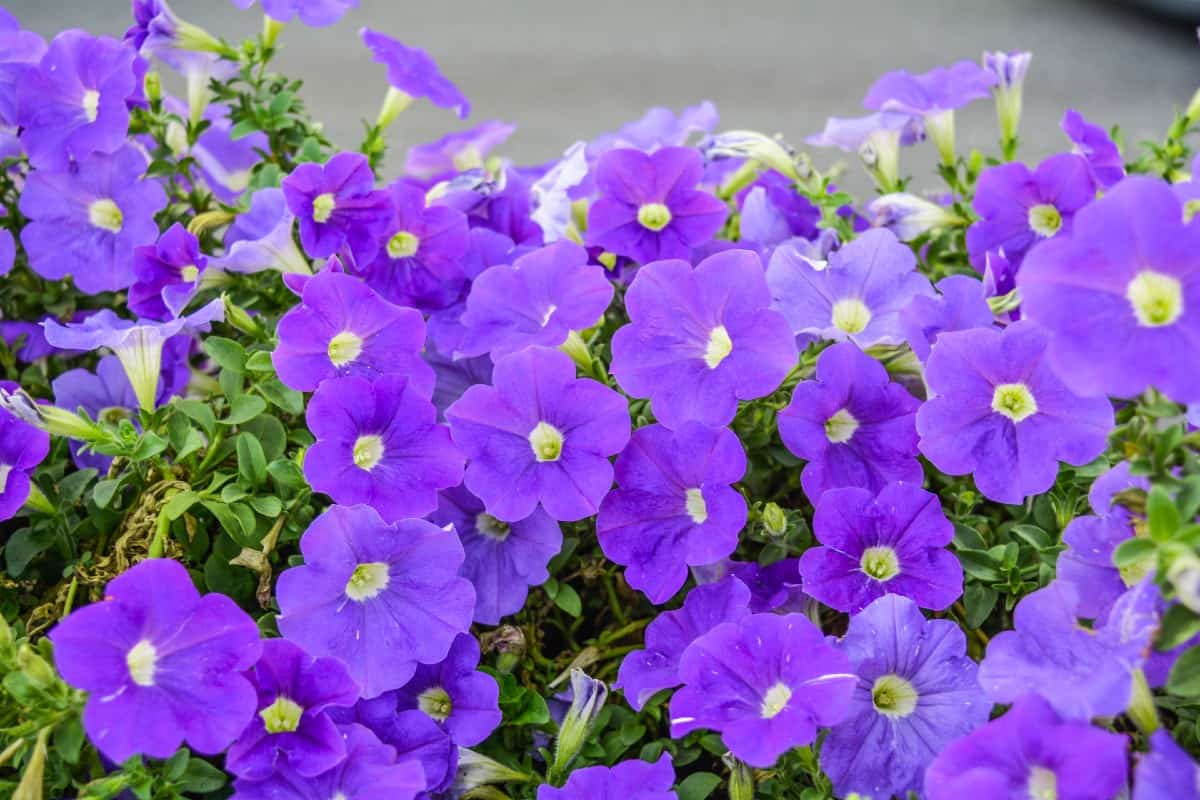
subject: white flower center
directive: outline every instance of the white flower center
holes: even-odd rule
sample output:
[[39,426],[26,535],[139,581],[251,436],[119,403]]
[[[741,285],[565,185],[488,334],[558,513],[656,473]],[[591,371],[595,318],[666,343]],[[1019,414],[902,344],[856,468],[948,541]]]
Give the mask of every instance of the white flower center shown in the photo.
[[1030,208],[1027,217],[1029,226],[1039,237],[1049,238],[1058,233],[1062,226],[1062,216],[1058,209],[1050,204],[1039,204]]
[[396,259],[412,257],[416,254],[420,246],[420,239],[413,234],[407,231],[399,231],[390,238],[387,244],[387,251],[390,258]]
[[998,384],[995,388],[992,401],[992,410],[1008,418],[1014,422],[1019,422],[1037,413],[1038,407],[1036,400],[1028,387],[1023,383]]
[[672,213],[666,205],[661,203],[648,203],[639,207],[637,214],[637,219],[640,225],[653,232],[658,232],[664,229],[672,220]]
[[1030,771],[1027,787],[1028,800],[1057,800],[1058,796],[1057,785],[1057,776],[1052,770],[1035,765]]
[[120,208],[112,199],[102,198],[90,203],[88,210],[89,221],[94,227],[114,233],[120,232],[123,225],[123,214]]
[[870,309],[860,300],[856,298],[846,298],[833,303],[831,319],[833,326],[847,334],[856,334],[862,332],[868,325],[872,317]]
[[870,577],[878,581],[883,582],[890,580],[900,574],[900,568],[897,554],[893,548],[881,545],[866,548],[863,552],[860,563],[861,570]]
[[428,716],[438,722],[443,722],[450,716],[452,709],[451,699],[446,690],[439,686],[434,686],[420,693],[417,698],[418,708]]
[[194,265],[187,265],[180,268],[179,272],[181,280],[188,283],[194,283],[199,277],[200,271],[198,267]]
[[328,356],[332,364],[338,368],[352,362],[358,358],[362,351],[363,345],[363,339],[349,330],[345,330],[332,337],[327,348]]
[[875,708],[879,713],[892,718],[902,718],[908,716],[915,710],[919,696],[914,686],[907,680],[895,674],[880,676],[875,682],[872,688],[872,701]]
[[273,734],[295,732],[298,728],[304,709],[294,701],[281,695],[276,698],[272,703],[258,712],[268,733]]
[[688,515],[695,524],[703,524],[708,518],[707,506],[701,488],[691,488],[686,491],[686,510]]
[[1140,325],[1147,327],[1160,327],[1170,325],[1177,321],[1184,311],[1184,301],[1182,284],[1178,279],[1172,276],[1150,270],[1142,270],[1131,280],[1126,289],[1126,296]]
[[312,202],[312,216],[314,221],[318,223],[324,223],[328,221],[332,215],[336,207],[336,199],[334,194],[326,192],[315,197]]
[[156,647],[149,640],[140,640],[128,652],[126,656],[126,663],[131,678],[137,685],[146,687],[154,685],[154,677],[156,672],[158,655]]
[[828,441],[835,444],[850,441],[860,424],[847,409],[841,408],[827,419],[824,425]]
[[358,437],[353,447],[353,461],[360,468],[366,471],[370,471],[378,465],[384,454],[383,439],[378,435],[371,434]]
[[512,530],[510,525],[487,513],[479,513],[476,518],[476,530],[482,535],[493,540],[503,542],[510,534]]
[[718,325],[710,331],[709,339],[704,354],[704,360],[709,369],[715,369],[732,353],[733,344],[726,328],[722,325]]
[[389,567],[387,563],[381,562],[365,562],[357,565],[346,584],[345,593],[352,600],[361,601],[373,598],[378,595],[389,585],[390,579]]
[[98,116],[98,109],[100,97],[100,93],[96,90],[92,89],[88,89],[84,91],[81,102],[81,106],[89,123],[95,122]]
[[564,442],[564,436],[560,430],[544,421],[539,421],[528,437],[531,447],[538,462],[556,461],[560,458]]
[[792,696],[792,690],[784,683],[780,682],[769,688],[763,698],[761,709],[761,714],[764,719],[772,719],[785,709]]

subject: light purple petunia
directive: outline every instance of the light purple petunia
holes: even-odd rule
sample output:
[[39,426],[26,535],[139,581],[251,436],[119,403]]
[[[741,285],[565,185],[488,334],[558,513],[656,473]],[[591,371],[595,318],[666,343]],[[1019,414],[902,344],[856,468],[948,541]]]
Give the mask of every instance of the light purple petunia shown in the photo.
[[336,502],[346,505],[362,503],[371,506],[388,522],[425,515],[437,507],[437,491],[458,485],[463,478],[463,456],[453,444],[448,429],[436,422],[436,412],[425,391],[404,375],[388,374],[371,381],[358,376],[330,379],[320,384],[307,406],[306,422],[317,441],[305,452],[304,475],[315,491],[326,493]]
[[0,8],[0,160],[21,157],[23,150],[18,137],[19,129],[19,86],[27,73],[37,70],[47,47],[42,37],[33,31],[23,30],[15,17]]
[[[314,27],[323,27],[335,24],[351,9],[359,7],[359,0],[261,0],[264,15],[278,22],[287,23],[298,17],[303,24]],[[244,10],[253,6],[256,0],[231,0],[235,6]]]
[[746,457],[738,437],[727,428],[714,428],[695,422],[685,422],[673,431],[659,424],[636,429],[629,443],[616,460],[615,473],[618,486],[605,497],[596,520],[596,534],[605,556],[626,567],[625,577],[630,586],[645,593],[652,603],[664,603],[686,583],[689,566],[710,564],[733,554],[747,517],[746,499],[731,485],[741,479],[746,469]]
[[207,259],[200,251],[198,239],[179,223],[175,223],[159,238],[157,244],[137,246],[133,252],[133,271],[136,279],[129,289],[127,303],[130,310],[141,317],[162,320],[179,316],[198,290],[207,264]]
[[289,209],[283,191],[277,188],[264,188],[254,193],[250,199],[250,209],[236,218],[224,236],[225,255],[211,259],[212,265],[233,272],[254,273],[272,268],[286,274],[309,275],[312,270],[293,237],[295,217]]
[[137,753],[160,759],[170,757],[185,741],[194,751],[210,755],[220,753],[237,737],[251,719],[256,707],[255,688],[242,673],[256,662],[262,649],[255,622],[227,596],[215,592],[201,597],[184,567],[169,559],[148,559],[127,570],[107,584],[105,600],[74,611],[50,631],[57,669],[67,683],[90,694],[83,716],[84,728],[91,742],[112,762],[120,763]]
[[667,427],[676,427],[686,420],[696,420],[719,428],[733,421],[740,400],[754,400],[773,392],[799,360],[795,340],[783,315],[770,309],[770,297],[759,256],[747,250],[731,250],[708,257],[694,268],[683,260],[662,261],[640,267],[626,294],[624,304],[632,322],[613,334],[611,371],[628,395],[650,399],[655,416]]
[[17,85],[18,121],[21,128],[21,142],[33,165],[39,169],[67,170],[72,161],[82,161],[92,154],[114,152],[125,144],[129,115],[126,100],[135,90],[136,82],[133,67],[135,51],[108,37],[94,37],[82,30],[66,30],[53,39],[36,69],[26,71]]
[[1046,159],[1033,170],[1019,162],[1011,162],[987,168],[980,174],[972,205],[980,218],[967,230],[966,239],[970,262],[981,272],[986,265],[986,253],[999,250],[1015,265],[1019,266],[1026,253],[1037,243],[1071,232],[1075,212],[1093,200],[1096,189],[1085,159],[1075,154],[1059,154]]
[[1152,734],[1150,741],[1150,751],[1140,757],[1135,773],[1133,800],[1200,800],[1200,767],[1172,738],[1170,733],[1163,729]]
[[770,768],[785,751],[813,742],[819,726],[835,725],[846,718],[857,680],[848,659],[824,639],[819,629],[803,615],[754,614],[735,621],[721,623],[686,647],[677,672],[684,685],[675,694],[670,703],[671,737],[678,738],[700,727],[721,732],[723,742],[737,758],[755,767]]
[[879,598],[850,620],[848,631],[838,645],[858,677],[848,719],[832,729],[820,748],[820,764],[838,796],[856,793],[864,797],[885,798],[921,791],[925,769],[946,744],[973,731],[987,721],[993,704],[984,697],[976,679],[977,665],[966,653],[966,636],[953,620],[926,620],[914,602],[895,595]]
[[815,379],[797,384],[789,405],[778,414],[779,433],[787,449],[807,462],[801,474],[801,484],[809,499],[815,503],[828,488],[855,487],[877,492],[893,480],[919,484],[924,477],[918,458],[915,416],[920,402],[899,384],[891,382],[885,367],[851,342],[842,342],[824,350],[818,358]]
[[371,288],[355,277],[326,270],[307,281],[302,292],[302,302],[287,312],[278,322],[279,343],[271,358],[281,381],[296,391],[312,391],[325,379],[355,375],[370,380],[382,375],[404,375],[419,394],[429,398],[434,386],[434,370],[420,357],[425,340],[425,324],[419,312],[396,306],[379,297]]
[[388,192],[374,189],[374,176],[365,156],[358,153],[341,152],[332,156],[326,164],[302,163],[281,182],[288,208],[299,221],[301,242],[308,255],[314,258],[328,257],[344,246],[348,246],[357,262],[365,263],[377,254],[392,214],[392,206]]
[[981,280],[965,275],[952,275],[939,281],[936,287],[940,294],[936,297],[925,295],[914,297],[901,313],[901,323],[905,331],[905,338],[914,354],[923,362],[927,359],[939,334],[950,331],[957,331],[991,327],[995,321],[995,316],[987,301],[986,288]]
[[427,346],[423,356],[433,369],[435,376],[435,383],[432,400],[439,413],[439,420],[444,419],[445,410],[471,386],[478,384],[488,384],[492,383],[493,362],[487,355],[474,358],[452,359],[444,355],[432,346]]
[[155,180],[142,180],[147,160],[133,145],[126,145],[110,154],[93,154],[85,157],[68,171],[35,170],[28,178],[18,206],[29,221],[20,234],[31,268],[44,279],[57,280],[71,276],[81,292],[91,294],[125,288],[134,281],[133,248],[153,242],[159,237],[154,215],[166,205],[166,194]]
[[710,193],[696,188],[702,177],[703,161],[698,150],[684,147],[666,147],[649,154],[630,148],[618,148],[603,154],[595,169],[595,182],[601,196],[589,207],[586,243],[644,263],[661,259],[688,258],[693,248],[708,243],[721,228],[729,211],[724,203]]
[[405,160],[403,172],[406,176],[422,180],[431,179],[443,175],[481,167],[490,151],[506,141],[516,130],[517,126],[497,120],[488,120],[468,130],[452,132],[433,142],[409,148]]
[[558,524],[539,507],[526,518],[512,523],[503,522],[485,512],[483,503],[464,487],[460,486],[442,491],[437,509],[428,517],[437,525],[453,525],[466,553],[460,573],[471,581],[476,593],[475,622],[495,626],[504,617],[522,610],[528,593],[528,587],[543,584],[548,578],[547,564],[562,549],[562,535]]
[[752,184],[738,194],[740,212],[739,229],[739,241],[750,242],[766,247],[776,245],[792,237],[800,237],[807,240],[815,239],[819,234],[817,224],[821,215],[820,209],[807,198],[796,191],[792,182],[778,172],[768,171],[759,176]]
[[[459,749],[436,721],[424,713],[416,712],[402,715],[397,713],[394,702],[387,701],[388,695],[383,695],[378,702],[367,700],[360,701],[350,713],[336,708],[330,712],[343,726],[354,724],[363,726],[394,751],[396,760],[401,763],[417,763],[423,776],[422,787],[428,792],[441,792],[451,786],[458,763]],[[424,799],[430,795],[424,793],[418,796]]]
[[[20,419],[6,410],[0,408],[0,521],[8,520],[16,514],[28,499],[31,489],[30,473],[42,462],[49,453],[50,441],[46,432]],[[0,382],[0,387],[12,391],[17,387],[7,382]]]
[[961,800],[966,796],[978,800],[1011,800],[1015,798],[1054,798],[1058,800],[1112,800],[1125,787],[1128,769],[1127,758],[1128,738],[1124,735],[1099,729],[1085,722],[1062,720],[1046,702],[1037,696],[1027,696],[1019,701],[1004,715],[947,746],[925,772],[924,791],[928,800]]
[[[82,409],[95,420],[111,423],[128,418],[135,418],[139,405],[123,366],[116,356],[105,356],[97,362],[94,373],[84,368],[75,368],[62,373],[53,380],[51,384],[56,406],[72,412]],[[79,468],[93,468],[106,473],[113,457],[87,450],[83,443],[72,441],[72,458]],[[160,403],[165,399],[163,391],[166,387],[164,382],[159,386],[158,399]]]
[[695,106],[686,107],[677,114],[669,108],[660,106],[650,108],[638,119],[625,124],[615,132],[596,137],[588,146],[588,157],[593,159],[610,150],[621,147],[638,149],[648,153],[663,147],[684,145],[693,133],[710,133],[717,125],[719,118],[718,111],[712,102],[705,100]]
[[799,562],[805,592],[824,604],[843,612],[857,613],[878,598],[891,593],[905,596],[924,609],[945,610],[962,594],[963,574],[959,560],[945,548],[953,538],[953,526],[943,513],[937,496],[913,484],[892,482],[877,494],[858,488],[830,489],[817,501],[813,523],[814,534],[821,546],[804,551]]
[[433,58],[422,49],[408,46],[391,37],[364,27],[360,32],[363,43],[372,53],[376,62],[385,65],[389,82],[393,88],[409,99],[427,99],[436,106],[455,111],[461,120],[468,117],[471,109],[470,102],[457,86],[442,74]]
[[857,153],[874,173],[893,181],[898,177],[900,147],[914,144],[924,138],[924,129],[919,117],[903,112],[888,111],[852,118],[829,117],[821,133],[806,137],[806,142],[817,147],[833,147],[849,153]]
[[423,520],[409,519],[388,526],[373,509],[365,506],[333,506],[312,522],[300,542],[305,564],[285,571],[278,580],[277,597],[281,613],[278,619],[280,632],[316,656],[333,656],[344,660],[366,699],[402,686],[410,680],[420,664],[434,664],[446,657],[456,636],[469,628],[475,596],[467,579],[456,576],[464,554],[456,536]]
[[1049,332],[1048,359],[1067,386],[1079,394],[1134,397],[1152,385],[1180,404],[1200,401],[1200,371],[1179,354],[1193,351],[1200,340],[1200,226],[1185,224],[1181,202],[1166,181],[1138,175],[1126,179],[1078,214],[1072,234],[1038,246],[1028,257],[1017,279],[1022,296],[1022,313]]
[[227,770],[240,778],[251,780],[265,780],[278,770],[291,770],[310,779],[333,768],[347,758],[346,744],[342,734],[325,711],[329,708],[352,706],[358,699],[359,689],[340,660],[328,657],[314,658],[287,639],[269,639],[264,642],[262,655],[248,674],[258,692],[257,713],[226,754],[225,765]]
[[1015,504],[1051,488],[1057,476],[1060,461],[1077,466],[1089,463],[1104,451],[1113,423],[1113,409],[1106,397],[1080,398],[1058,378],[1047,359],[1048,333],[1029,322],[1020,321],[1003,330],[981,329],[941,334],[928,360],[925,375],[931,398],[916,413],[921,452],[942,472],[952,475],[973,474],[980,492],[993,501]]
[[611,767],[599,765],[577,770],[572,773],[562,788],[555,788],[549,785],[538,786],[537,800],[677,800],[678,796],[672,788],[676,778],[670,755],[664,752],[654,764],[635,759],[623,761]]
[[681,685],[682,680],[678,672],[681,655],[693,641],[721,623],[734,622],[750,613],[750,590],[736,577],[728,577],[716,583],[698,585],[688,593],[680,609],[661,613],[645,629],[645,649],[631,651],[623,660],[614,687],[622,690],[629,705],[639,712],[657,691]]
[[492,386],[473,385],[445,412],[454,440],[469,460],[464,486],[483,501],[488,513],[508,523],[527,518],[540,503],[550,517],[560,521],[574,521],[593,515],[612,484],[613,469],[607,458],[621,451],[630,439],[630,421],[627,403],[621,395],[594,380],[576,378],[574,364],[564,353],[534,346],[500,360],[495,366]]
[[776,249],[770,260],[766,274],[774,308],[785,316],[794,334],[809,334],[838,341],[849,339],[863,349],[879,344],[899,344],[905,342],[900,313],[915,296],[935,294],[928,280],[916,270],[916,259],[911,249],[900,242],[891,231],[872,228],[830,255],[828,265],[816,266],[802,252],[786,244]]
[[1095,184],[1106,191],[1126,176],[1124,164],[1119,148],[1104,129],[1090,123],[1075,109],[1067,109],[1061,122],[1061,128],[1074,145],[1075,152],[1084,158]]

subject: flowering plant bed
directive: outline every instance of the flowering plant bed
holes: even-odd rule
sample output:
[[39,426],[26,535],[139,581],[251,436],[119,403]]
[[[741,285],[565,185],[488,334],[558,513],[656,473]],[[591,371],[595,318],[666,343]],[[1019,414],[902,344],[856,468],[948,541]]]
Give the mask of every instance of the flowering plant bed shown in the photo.
[[[495,120],[411,149],[383,181],[388,141],[415,102],[469,116],[470,102],[423,51],[364,27],[387,96],[356,151],[338,151],[306,112],[300,83],[270,71],[289,24],[332,25],[356,0],[262,0],[263,32],[234,45],[180,19],[160,0],[133,0],[134,23],[122,41],[70,29],[45,42],[0,8],[0,794],[17,798],[646,800],[874,798],[1200,799],[1200,433],[1200,184],[1191,180],[1187,138],[1200,120],[1200,100],[1175,115],[1163,142],[1122,150],[1111,134],[1068,109],[1059,153],[1033,165],[1016,160],[1026,53],[993,53],[922,74],[888,73],[867,91],[864,118],[833,120],[807,143],[860,156],[879,193],[856,200],[807,154],[757,132],[719,129],[714,106],[661,109],[533,168],[494,155],[514,128]],[[992,155],[955,142],[954,110],[993,100],[1000,142]],[[936,149],[938,188],[902,176],[901,151],[910,145]],[[186,100],[163,91],[165,72],[183,75]]]

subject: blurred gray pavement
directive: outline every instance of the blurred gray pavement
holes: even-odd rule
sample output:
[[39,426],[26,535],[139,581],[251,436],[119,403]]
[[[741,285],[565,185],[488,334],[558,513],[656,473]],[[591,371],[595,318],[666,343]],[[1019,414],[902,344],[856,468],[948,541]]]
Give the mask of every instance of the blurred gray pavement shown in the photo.
[[[307,29],[296,23],[284,31],[278,67],[305,80],[308,103],[336,142],[349,147],[359,143],[362,117],[374,117],[386,85],[382,67],[373,63],[357,37],[358,27],[369,25],[429,51],[474,102],[473,116],[463,124],[449,112],[422,105],[405,112],[390,135],[393,146],[419,143],[485,119],[500,118],[520,125],[505,152],[525,162],[549,161],[574,141],[613,129],[655,103],[679,108],[709,98],[720,108],[722,128],[750,128],[784,135],[793,145],[822,127],[827,115],[858,115],[864,91],[880,73],[896,67],[919,71],[960,59],[978,59],[984,49],[1029,49],[1035,53],[1025,92],[1026,114],[1021,128],[1028,155],[1045,155],[1065,146],[1057,123],[1068,106],[1106,127],[1119,122],[1128,141],[1162,136],[1174,105],[1185,105],[1200,82],[1200,51],[1194,27],[1142,15],[1128,7],[1095,0],[740,0],[603,0],[585,3],[578,0],[362,0],[361,7],[330,29]],[[45,34],[70,26],[118,35],[129,25],[127,0],[0,0],[28,26]],[[179,15],[232,39],[258,30],[258,11],[241,12],[226,0],[171,0]],[[981,103],[960,115],[960,146],[992,146],[995,126],[991,104]],[[817,163],[829,163],[836,155],[817,153]]]

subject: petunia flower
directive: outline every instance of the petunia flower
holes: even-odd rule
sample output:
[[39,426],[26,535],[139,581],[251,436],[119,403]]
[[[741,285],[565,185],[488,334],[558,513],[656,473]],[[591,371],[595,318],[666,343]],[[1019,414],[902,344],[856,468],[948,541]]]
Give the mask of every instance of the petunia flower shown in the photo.
[[893,191],[898,185],[900,147],[914,144],[924,138],[924,129],[920,118],[904,112],[886,111],[855,118],[830,117],[821,133],[806,137],[807,143],[819,147],[833,147],[846,152],[858,154],[879,185],[887,191]]
[[18,88],[26,74],[37,69],[47,47],[43,38],[35,32],[22,29],[18,20],[6,11],[0,10],[0,160],[20,157],[24,151],[19,140],[19,113]]
[[[359,0],[261,0],[264,14],[276,22],[287,23],[298,17],[303,24],[313,27],[325,27],[335,24],[351,9],[359,7]],[[244,10],[253,6],[256,0],[231,0],[235,6]]]
[[1104,129],[1087,121],[1078,111],[1069,108],[1065,113],[1061,122],[1061,128],[1074,145],[1074,151],[1084,158],[1092,178],[1096,185],[1105,191],[1125,178],[1124,163],[1119,148]]
[[1002,142],[1015,142],[1022,112],[1024,80],[1033,54],[1027,51],[984,51],[982,65],[995,76],[996,81],[993,87]]
[[[97,421],[116,422],[123,418],[134,418],[139,405],[123,366],[116,356],[105,356],[97,362],[94,373],[84,368],[75,368],[62,373],[53,380],[51,385],[56,405],[65,410],[74,412],[81,408]],[[87,450],[82,443],[72,441],[72,458],[80,469],[93,468],[106,472],[111,464],[112,457]],[[167,387],[165,381],[160,384],[157,401],[161,403],[165,399],[163,389]]]
[[629,705],[639,712],[657,691],[680,685],[679,664],[682,654],[693,641],[721,623],[734,622],[749,614],[750,591],[737,577],[729,577],[715,583],[699,585],[689,591],[680,609],[659,614],[646,628],[644,649],[631,651],[622,661],[614,687],[622,690]]
[[1019,701],[1001,717],[947,745],[926,771],[924,785],[925,796],[930,800],[961,800],[964,796],[980,800],[1008,800],[1019,797],[1062,800],[1093,800],[1116,797],[1126,783],[1128,738],[1124,735],[1097,728],[1085,722],[1062,720],[1046,702],[1037,696],[1027,696]]
[[257,713],[226,754],[225,765],[227,770],[240,778],[264,781],[279,769],[289,769],[311,779],[335,767],[347,758],[346,741],[325,710],[335,706],[351,706],[357,701],[359,689],[340,660],[328,657],[314,658],[287,639],[269,639],[264,642],[262,655],[248,674],[258,694]]
[[892,192],[877,197],[867,204],[864,210],[871,226],[888,230],[903,242],[910,242],[933,230],[966,224],[964,220],[952,210],[942,203],[906,192]]
[[849,339],[863,349],[879,344],[900,344],[905,339],[899,314],[915,296],[934,294],[929,281],[916,270],[916,259],[911,249],[898,241],[894,234],[884,229],[871,229],[831,254],[827,267],[817,268],[801,253],[785,245],[775,250],[766,272],[773,308],[786,317],[794,334],[810,334],[837,341]]
[[755,767],[770,768],[785,751],[814,742],[818,727],[836,725],[846,717],[857,680],[846,657],[823,639],[820,630],[801,614],[756,614],[720,624],[688,645],[681,658],[678,674],[684,685],[675,694],[670,703],[671,737],[678,738],[697,728],[708,728],[722,733],[722,741],[737,758]]
[[146,158],[132,145],[124,145],[112,153],[86,155],[69,171],[35,170],[28,178],[18,206],[29,221],[20,234],[31,268],[42,277],[53,281],[71,276],[80,291],[89,294],[122,289],[134,282],[133,248],[158,238],[158,229],[153,216],[166,205],[166,195],[157,181],[141,179],[146,168]]
[[420,357],[425,338],[425,325],[420,313],[410,308],[400,308],[383,299],[359,279],[349,275],[325,270],[304,283],[301,302],[280,318],[277,329],[279,342],[271,358],[281,382],[298,391],[313,391],[323,380],[354,375],[370,380],[382,375],[404,375],[415,391],[427,398],[433,392],[434,370]]
[[1080,398],[1059,379],[1047,360],[1048,334],[1030,322],[1020,321],[1003,330],[981,329],[940,334],[926,365],[925,376],[931,398],[919,408],[916,420],[921,452],[942,472],[952,475],[973,474],[980,492],[996,502],[1019,504],[1028,496],[1042,493],[1054,485],[1060,461],[1078,466],[1090,462],[1104,451],[1113,423],[1113,408],[1105,397]]
[[473,591],[467,579],[456,576],[464,555],[456,536],[422,520],[408,519],[389,525],[369,506],[334,506],[312,522],[300,541],[305,565],[286,570],[278,579],[277,598],[281,613],[278,619],[280,632],[316,657],[333,656],[345,662],[352,677],[360,684],[365,699],[407,684],[421,664],[434,664],[445,658],[456,636],[469,628],[474,601]]
[[598,136],[588,144],[588,155],[591,160],[615,148],[634,148],[649,153],[664,147],[683,146],[694,133],[711,133],[720,119],[716,106],[707,99],[694,106],[685,107],[677,114],[669,108],[658,106],[650,108],[638,119],[625,124],[615,132]]
[[714,428],[695,422],[686,422],[673,431],[659,424],[636,429],[629,443],[616,460],[615,470],[618,487],[606,496],[596,519],[596,534],[607,558],[626,567],[625,577],[630,586],[645,593],[652,603],[664,603],[682,587],[688,576],[688,566],[709,564],[731,555],[738,545],[738,535],[746,523],[747,509],[745,498],[730,485],[741,479],[746,469],[746,457],[738,437],[727,428]]
[[437,507],[437,491],[460,484],[463,474],[463,457],[452,442],[448,429],[436,422],[436,413],[427,392],[403,375],[387,374],[372,381],[359,377],[343,377],[323,381],[310,400],[306,414],[307,426],[317,440],[305,453],[304,474],[315,491],[326,493],[339,504],[368,504],[388,522],[425,515]]
[[[48,434],[14,415],[4,408],[0,408],[0,521],[11,519],[21,508],[30,496],[31,486],[30,473],[48,456],[50,443]],[[11,384],[4,383],[11,389]]]
[[774,246],[794,236],[810,240],[819,236],[817,225],[820,218],[820,209],[807,198],[797,192],[793,182],[778,172],[769,171],[762,174],[737,196],[740,211],[739,230],[739,241],[755,243],[764,246]]
[[640,267],[626,294],[625,303],[631,322],[613,334],[611,371],[623,389],[633,397],[650,398],[655,417],[671,429],[690,419],[716,427],[727,425],[736,415],[739,400],[754,400],[775,390],[798,361],[795,340],[783,315],[769,308],[770,298],[761,263],[753,252],[732,249],[707,258],[694,268],[683,260],[662,261]]
[[1023,315],[1048,331],[1047,358],[1066,385],[1078,394],[1134,397],[1152,385],[1180,404],[1200,401],[1200,372],[1178,354],[1190,352],[1200,334],[1200,226],[1185,224],[1181,203],[1169,184],[1151,177],[1128,177],[1078,214],[1071,236],[1044,243],[1031,253],[1018,276]]
[[709,242],[722,227],[728,212],[723,202],[708,192],[696,188],[702,176],[703,164],[699,151],[693,148],[666,147],[649,154],[630,148],[618,148],[604,154],[595,167],[595,182],[601,196],[589,208],[586,243],[644,263],[659,259],[688,258],[692,249]]
[[1138,761],[1134,776],[1133,800],[1200,800],[1200,766],[1173,740],[1169,731],[1159,730],[1150,736],[1150,751],[1142,755]]
[[427,346],[423,356],[434,372],[435,380],[432,401],[438,410],[439,420],[443,420],[447,408],[455,401],[471,386],[478,384],[488,384],[492,383],[493,362],[488,355],[472,358],[452,359],[444,355],[435,347]]
[[671,756],[664,752],[654,764],[637,759],[622,761],[611,767],[600,765],[575,770],[561,788],[544,785],[538,787],[537,800],[677,800],[678,795],[672,789],[675,779]]
[[255,688],[242,672],[256,663],[262,648],[256,624],[230,598],[216,592],[201,597],[185,569],[176,561],[148,558],[115,578],[106,586],[106,599],[74,611],[50,631],[57,669],[67,683],[89,693],[82,721],[89,739],[109,761],[119,763],[138,754],[160,759],[170,757],[184,742],[196,752],[209,755],[220,753],[239,735],[256,711]]
[[426,180],[450,173],[460,172],[483,167],[485,159],[492,149],[504,143],[516,130],[517,126],[497,120],[488,120],[468,130],[452,132],[433,142],[409,148],[404,162],[403,175],[420,180]]
[[463,546],[465,557],[460,573],[471,581],[476,593],[475,621],[487,625],[498,625],[502,618],[520,611],[524,605],[530,586],[540,585],[548,579],[547,564],[562,549],[562,534],[558,524],[539,507],[524,519],[508,524],[486,513],[483,503],[464,487],[458,486],[441,492],[437,510],[430,515],[430,520],[439,525],[452,525]]
[[855,614],[878,598],[888,594],[901,594],[925,609],[945,610],[961,595],[963,575],[958,559],[945,548],[953,539],[953,526],[943,513],[937,496],[913,484],[892,482],[877,493],[857,488],[831,489],[822,494],[815,508],[813,527],[819,546],[805,551],[800,557],[800,571],[805,592],[829,607]]
[[922,362],[928,359],[932,346],[943,332],[970,330],[976,328],[989,328],[995,324],[995,315],[987,302],[986,288],[980,280],[967,275],[952,275],[942,279],[936,286],[939,296],[921,295],[914,297],[901,313],[901,323],[905,331],[905,338],[913,352]]
[[331,157],[326,164],[302,163],[282,181],[282,189],[289,209],[299,220],[301,242],[308,255],[314,258],[328,257],[344,246],[348,246],[357,262],[366,263],[378,252],[385,229],[393,214],[389,194],[374,189],[374,176],[365,156],[357,153],[342,152]]
[[473,281],[460,321],[466,332],[457,352],[468,357],[488,353],[495,360],[534,345],[553,347],[564,343],[572,331],[580,331],[599,323],[612,299],[614,290],[602,267],[590,263],[586,249],[570,241],[559,241],[516,259],[511,265],[498,265],[488,268]]
[[590,168],[587,156],[587,143],[578,140],[566,150],[560,160],[554,163],[530,188],[530,195],[534,207],[530,218],[541,228],[545,242],[549,243],[578,235],[578,227],[575,222],[575,203],[572,196],[587,180]]
[[313,271],[293,238],[295,217],[289,209],[282,189],[268,187],[255,192],[250,199],[250,210],[237,217],[229,227],[224,238],[225,254],[211,259],[212,265],[231,272],[253,273],[273,268],[285,274],[309,275]]
[[137,246],[133,252],[133,271],[136,279],[129,289],[127,303],[129,309],[140,317],[162,320],[178,317],[203,284],[206,273],[207,259],[200,251],[198,239],[179,223],[175,223],[158,240],[157,244]]
[[894,480],[920,484],[924,473],[919,463],[915,419],[919,401],[899,384],[891,382],[885,367],[849,341],[828,347],[818,358],[815,379],[798,383],[788,406],[778,414],[779,433],[787,449],[807,462],[801,474],[801,484],[809,499],[815,503],[828,488],[857,487],[876,492]]
[[408,46],[391,37],[365,27],[359,32],[363,43],[373,54],[375,61],[385,66],[390,87],[378,124],[384,128],[401,111],[417,99],[427,99],[436,106],[454,110],[461,120],[469,116],[471,108],[469,101],[456,85],[443,75],[432,57],[422,49]]
[[574,364],[563,352],[533,346],[496,362],[492,386],[473,385],[445,412],[455,442],[469,459],[464,486],[483,501],[488,514],[510,523],[528,517],[540,503],[551,519],[573,521],[593,515],[612,484],[613,470],[607,458],[621,451],[629,441],[630,423],[627,403],[621,395],[594,380],[576,378]]

